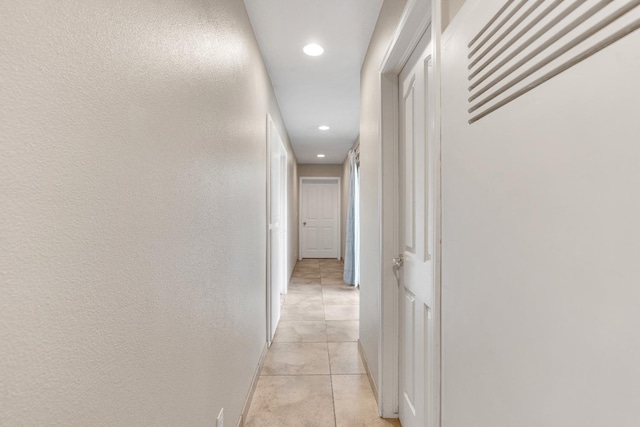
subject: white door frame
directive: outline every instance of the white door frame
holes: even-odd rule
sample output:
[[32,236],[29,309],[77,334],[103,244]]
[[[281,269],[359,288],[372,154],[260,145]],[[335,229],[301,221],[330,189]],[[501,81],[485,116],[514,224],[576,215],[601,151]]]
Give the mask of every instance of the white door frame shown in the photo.
[[283,236],[282,241],[282,252],[283,284],[282,293],[287,294],[290,276],[289,273],[289,230],[288,232],[289,219],[288,202],[289,204],[288,183],[288,179],[289,175],[288,170],[288,154],[283,142],[280,138],[281,150],[283,154],[281,158],[281,192],[282,196],[281,200],[282,206],[282,232]]
[[[396,277],[392,261],[400,252],[398,235],[399,231],[398,211],[399,203],[397,190],[399,179],[398,161],[399,109],[399,74],[425,32],[431,30],[434,87],[435,131],[434,137],[435,217],[435,303],[438,309],[434,319],[437,335],[434,339],[436,360],[434,381],[441,389],[441,370],[440,366],[441,338],[440,300],[441,296],[441,252],[440,147],[440,0],[408,0],[397,30],[386,53],[379,72],[381,94],[379,160],[381,167],[379,178],[380,227],[381,243],[380,252],[381,280],[380,293],[379,367],[378,401],[380,414],[384,417],[398,417],[399,407],[399,320],[399,296]],[[431,427],[440,426],[440,392],[436,392],[432,404],[434,411]]]
[[[288,221],[287,206],[288,195],[287,192],[288,187],[287,182],[288,175],[287,171],[288,155],[274,122],[269,114],[267,114],[266,129],[267,148],[266,155],[266,239],[266,286],[267,342],[269,347],[275,331],[271,330],[273,312],[272,305],[274,302],[272,299],[271,260],[274,255],[271,251],[271,229],[270,225],[272,200],[271,193],[271,153],[273,144],[278,144],[278,150],[280,154],[280,200],[278,201],[281,205],[280,220],[281,236],[280,254],[276,254],[280,259],[280,266],[283,282],[279,285],[280,289],[280,293],[286,293],[288,286],[288,264],[287,260],[288,236],[287,225]],[[272,130],[278,133],[278,141],[273,141],[271,137]],[[280,304],[279,300],[274,303]]]
[[304,181],[308,182],[319,181],[335,181],[338,190],[337,195],[337,238],[336,242],[337,246],[337,259],[341,260],[341,200],[341,177],[299,177],[299,205],[298,209],[299,215],[299,249],[298,260],[302,260],[303,234],[302,217],[301,217],[303,202],[303,195],[302,186]]

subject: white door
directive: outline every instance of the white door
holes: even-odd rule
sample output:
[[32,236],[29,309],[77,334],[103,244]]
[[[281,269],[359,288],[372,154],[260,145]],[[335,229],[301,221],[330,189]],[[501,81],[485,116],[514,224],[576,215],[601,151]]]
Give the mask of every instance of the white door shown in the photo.
[[300,211],[301,233],[300,258],[339,258],[339,179],[309,179],[301,178],[301,207]]
[[280,317],[280,295],[284,292],[286,275],[285,268],[285,227],[286,219],[285,215],[286,187],[286,156],[281,139],[272,121],[268,119],[269,171],[269,232],[268,271],[268,300],[267,304],[268,320],[268,343],[272,342]]
[[435,241],[434,214],[435,193],[433,140],[430,136],[433,130],[433,110],[430,106],[431,46],[429,42],[430,32],[428,30],[400,74],[399,85],[400,126],[399,151],[399,224],[399,244],[403,265],[398,270],[400,282],[399,305],[399,326],[400,332],[399,347],[399,408],[401,424],[405,427],[432,426],[431,418],[433,413],[431,393],[435,391],[433,370],[435,353],[433,343],[434,329],[433,324],[435,305],[434,268]]

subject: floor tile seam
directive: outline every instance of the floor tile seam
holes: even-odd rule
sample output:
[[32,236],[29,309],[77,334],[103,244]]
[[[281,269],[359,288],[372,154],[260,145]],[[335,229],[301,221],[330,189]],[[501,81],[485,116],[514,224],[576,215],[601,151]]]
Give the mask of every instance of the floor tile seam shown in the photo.
[[[303,323],[320,322],[325,322],[321,320],[281,320],[280,324],[281,323]],[[277,328],[276,331],[277,333]]]
[[261,374],[260,377],[292,377],[311,376],[315,377],[318,376],[330,376],[333,374],[321,373],[310,373],[294,374],[289,373],[285,374]]
[[277,377],[293,377],[310,376],[314,377],[323,376],[330,376],[330,374],[283,374],[279,375],[264,375],[262,376]]
[[336,406],[334,389],[333,380],[333,375],[329,375],[329,377],[331,388],[332,405],[334,420],[334,426],[336,427],[338,426],[337,419]]
[[327,352],[329,363],[329,368],[331,374],[332,372],[332,363],[331,353],[329,349],[329,342],[327,342]]
[[359,305],[359,303],[355,303],[339,304],[329,304],[323,303],[324,305],[331,306],[348,306]]
[[[293,303],[286,304],[284,305],[288,307],[297,306],[311,306],[320,304],[320,302],[318,301],[311,301],[313,302],[309,302]],[[343,304],[346,305],[350,305],[348,304]]]
[[[276,342],[274,341],[275,344],[298,344],[302,345],[307,344],[322,344],[326,343],[325,341],[319,342],[302,342],[298,341],[294,342]],[[271,349],[268,350],[271,351]]]
[[[301,306],[306,305],[304,306],[314,305],[314,303],[289,303],[291,304],[286,304],[284,305],[288,307],[295,306]],[[350,304],[346,304],[344,305],[348,305]]]

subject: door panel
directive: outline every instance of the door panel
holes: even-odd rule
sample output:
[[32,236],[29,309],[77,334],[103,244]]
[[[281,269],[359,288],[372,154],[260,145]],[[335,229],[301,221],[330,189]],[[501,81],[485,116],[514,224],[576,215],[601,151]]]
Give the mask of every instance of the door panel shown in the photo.
[[303,177],[301,188],[301,258],[337,258],[339,254],[339,182],[330,179],[305,181]]
[[430,340],[433,335],[429,315],[433,312],[435,299],[433,251],[434,246],[433,201],[430,185],[433,181],[431,175],[434,170],[431,153],[432,111],[429,107],[431,50],[428,31],[400,74],[399,87],[400,124],[399,153],[400,200],[399,217],[401,225],[399,246],[403,251],[404,266],[399,270],[401,301],[399,308],[400,346],[399,350],[400,370],[400,417],[403,427],[430,426],[431,405],[428,398],[432,389],[433,354]]
[[414,108],[415,96],[415,80],[413,77],[409,83],[410,85],[404,97],[404,165],[404,182],[404,209],[405,213],[404,217],[405,221],[404,243],[406,251],[414,253],[414,237],[415,227],[414,216],[415,212],[414,173],[414,162],[415,140],[414,126],[415,126]]
[[322,243],[321,247],[323,251],[330,251],[334,249],[335,244],[333,236],[334,234],[334,229],[331,227],[323,227],[322,230]]
[[319,209],[320,203],[319,196],[320,186],[316,185],[306,185],[305,189],[306,193],[304,198],[304,202],[306,206],[305,214],[306,220],[315,220],[319,219]]

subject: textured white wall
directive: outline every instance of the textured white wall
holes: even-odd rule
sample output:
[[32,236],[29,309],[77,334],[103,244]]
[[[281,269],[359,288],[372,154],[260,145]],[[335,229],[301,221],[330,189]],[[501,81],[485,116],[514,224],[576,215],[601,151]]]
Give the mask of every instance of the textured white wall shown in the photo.
[[379,174],[380,170],[379,155],[380,76],[379,69],[385,53],[398,23],[405,4],[405,0],[385,0],[378,19],[361,72],[360,154],[361,192],[360,206],[361,220],[361,278],[360,301],[360,338],[373,379],[378,383],[378,355],[380,318],[379,299],[381,283],[380,272],[380,249]]
[[[467,2],[453,22],[443,43],[442,97],[443,245],[443,321],[443,426],[539,427],[598,426],[637,427],[640,423],[640,311],[640,269],[640,197],[640,131],[637,102],[640,97],[640,31],[635,32],[472,125],[467,125],[467,43],[504,2],[495,0],[484,2]],[[626,16],[627,22],[640,18],[640,10]]]
[[[0,425],[212,426],[219,409],[224,406],[228,425],[235,425],[265,341],[265,144],[266,114],[270,111],[286,140],[276,101],[241,0],[128,2],[124,1],[36,0],[28,2],[3,2],[0,6],[0,191],[2,195],[0,267]],[[295,160],[292,153],[291,174],[295,178]]]

